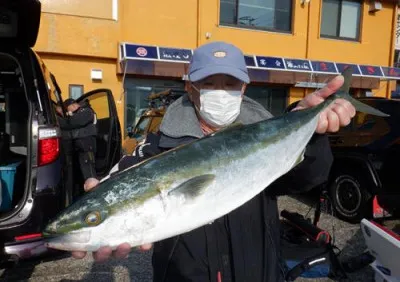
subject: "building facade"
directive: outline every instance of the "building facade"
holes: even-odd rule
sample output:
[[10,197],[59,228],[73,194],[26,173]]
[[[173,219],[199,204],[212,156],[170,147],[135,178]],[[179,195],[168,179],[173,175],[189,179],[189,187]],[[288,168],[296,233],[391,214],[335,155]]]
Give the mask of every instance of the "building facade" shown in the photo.
[[255,99],[275,114],[280,114],[287,105],[322,87],[327,80],[337,74],[347,65],[352,66],[354,75],[351,94],[389,97],[396,88],[396,81],[400,76],[400,69],[394,68],[397,19],[397,1],[337,0],[157,0],[42,0],[42,16],[39,36],[35,49],[41,56],[50,70],[57,78],[63,92],[63,97],[78,97],[83,93],[98,88],[112,89],[123,128],[134,125],[147,103],[146,99],[149,94],[168,90],[184,92],[184,77],[193,49],[207,42],[222,40],[235,44],[245,52],[252,82],[245,94]]

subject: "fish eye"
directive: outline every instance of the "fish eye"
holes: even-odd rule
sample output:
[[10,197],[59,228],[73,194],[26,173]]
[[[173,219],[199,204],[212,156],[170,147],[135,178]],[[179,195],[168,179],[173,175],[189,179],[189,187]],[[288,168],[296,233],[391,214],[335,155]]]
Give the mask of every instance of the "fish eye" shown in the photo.
[[101,217],[99,212],[95,211],[90,213],[86,216],[85,221],[88,225],[94,226],[99,224],[101,220]]

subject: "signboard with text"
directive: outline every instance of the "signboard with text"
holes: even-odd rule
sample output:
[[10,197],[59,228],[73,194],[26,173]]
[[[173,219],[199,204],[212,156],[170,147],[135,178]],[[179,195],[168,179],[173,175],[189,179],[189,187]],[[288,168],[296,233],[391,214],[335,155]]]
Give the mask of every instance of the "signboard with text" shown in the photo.
[[248,67],[254,67],[256,66],[255,61],[253,56],[247,56],[246,54],[245,58],[246,64]]
[[336,65],[338,69],[338,70],[341,74],[347,67],[351,67],[353,71],[353,75],[360,75],[360,71],[359,70],[358,65],[354,64],[338,63],[336,63]]
[[285,67],[283,59],[278,57],[267,57],[257,56],[256,58],[258,67],[263,68],[281,69],[285,69]]
[[[312,61],[304,58],[288,58],[269,56],[261,56],[246,54],[245,57],[246,66],[250,69],[259,71],[258,75],[265,76],[266,70],[275,70],[290,71],[304,73],[337,74],[343,72],[346,67],[351,67],[353,71],[353,75],[357,76],[375,78],[383,78],[400,80],[400,68],[359,64],[340,62],[335,62],[319,60]],[[119,56],[121,61],[131,59],[137,62],[138,60],[158,62],[159,61],[175,63],[189,63],[192,58],[193,50],[191,49],[154,46],[126,43],[121,43],[120,47]]]
[[192,51],[189,49],[181,49],[169,48],[159,47],[159,51],[160,59],[162,60],[166,60],[182,62],[189,62],[191,59],[192,55]]
[[309,61],[308,60],[296,59],[284,59],[284,60],[286,64],[286,68],[289,70],[307,71],[311,71],[311,66]]
[[337,73],[337,69],[336,68],[335,63],[331,62],[319,61],[311,61],[311,64],[314,72],[331,73]]
[[359,64],[362,75],[369,76],[373,76],[382,77],[383,75],[383,74],[380,67],[376,66],[366,65],[360,65]]
[[157,47],[153,46],[138,45],[130,44],[126,44],[125,47],[126,53],[126,57],[146,59],[158,59],[158,56]]

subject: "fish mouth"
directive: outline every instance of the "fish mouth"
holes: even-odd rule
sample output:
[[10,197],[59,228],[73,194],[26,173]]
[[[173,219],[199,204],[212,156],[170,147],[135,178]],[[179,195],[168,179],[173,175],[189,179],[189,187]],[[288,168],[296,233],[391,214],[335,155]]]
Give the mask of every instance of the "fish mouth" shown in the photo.
[[43,232],[44,240],[47,247],[56,249],[65,250],[69,250],[77,248],[86,244],[90,242],[91,236],[91,231],[77,231],[69,233],[59,233]]

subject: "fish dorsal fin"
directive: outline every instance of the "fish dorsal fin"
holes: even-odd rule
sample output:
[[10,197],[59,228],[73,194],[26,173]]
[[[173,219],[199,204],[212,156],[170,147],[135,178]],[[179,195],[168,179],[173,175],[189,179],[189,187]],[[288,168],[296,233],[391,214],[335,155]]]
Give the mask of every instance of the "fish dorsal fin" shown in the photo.
[[202,175],[194,177],[184,182],[172,190],[168,192],[168,195],[173,195],[182,194],[191,198],[197,197],[203,193],[209,185],[209,184],[213,182],[215,178],[215,174],[204,174],[206,175]]
[[338,92],[342,92],[349,93],[350,88],[352,80],[352,76],[353,72],[352,67],[348,66],[347,68],[343,70],[341,74],[344,78],[344,82],[340,89],[339,88]]

